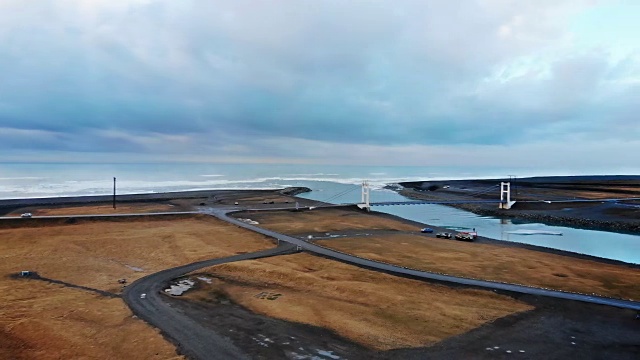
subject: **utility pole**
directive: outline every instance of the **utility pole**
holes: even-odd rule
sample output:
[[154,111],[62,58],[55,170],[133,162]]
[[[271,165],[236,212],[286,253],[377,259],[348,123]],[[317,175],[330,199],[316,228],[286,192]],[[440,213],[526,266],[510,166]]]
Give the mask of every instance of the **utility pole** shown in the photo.
[[116,209],[116,177],[113,177],[113,209]]

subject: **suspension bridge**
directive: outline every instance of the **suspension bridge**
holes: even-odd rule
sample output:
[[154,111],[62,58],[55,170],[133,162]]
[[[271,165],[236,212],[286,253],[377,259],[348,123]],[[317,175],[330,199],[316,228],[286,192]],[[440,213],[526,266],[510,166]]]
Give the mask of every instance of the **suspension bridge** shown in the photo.
[[362,209],[370,210],[371,206],[386,206],[409,205],[442,204],[442,205],[465,204],[498,204],[498,207],[504,209],[509,209],[517,202],[511,199],[511,186],[510,182],[502,182],[498,185],[494,185],[482,190],[467,194],[464,194],[469,197],[482,195],[494,191],[498,186],[500,189],[500,199],[474,199],[452,200],[423,200],[401,201],[370,202],[371,189],[368,182],[364,181],[362,184],[362,195],[361,202],[356,205]]
[[[418,200],[396,201],[371,201],[371,188],[367,180],[362,182],[361,189],[361,202],[345,204],[343,205],[356,205],[362,209],[370,210],[374,206],[387,206],[420,205],[434,204],[445,205],[468,204],[495,204],[501,209],[509,210],[516,202],[512,196],[511,182],[502,182],[479,190],[458,195],[458,199],[440,200]],[[573,203],[596,202],[613,202],[635,200],[640,200],[638,197],[622,198],[605,198],[591,199],[559,197],[546,194],[544,199],[535,199],[541,195],[537,194],[519,192],[525,199],[517,201],[523,203]],[[356,186],[336,194],[323,202],[331,202],[357,189],[357,184]],[[496,190],[499,190],[499,197],[491,198],[486,197],[495,195]],[[460,199],[460,195],[465,197]]]

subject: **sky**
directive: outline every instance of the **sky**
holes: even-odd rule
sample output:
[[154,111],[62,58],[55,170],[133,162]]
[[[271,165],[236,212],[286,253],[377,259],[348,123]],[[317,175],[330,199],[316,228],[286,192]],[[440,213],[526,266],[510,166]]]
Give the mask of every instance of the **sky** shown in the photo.
[[453,166],[523,166],[583,173],[640,173],[640,0],[547,0],[525,1],[495,0],[369,0],[284,0],[280,1],[212,0],[0,0],[0,162],[66,161],[93,162],[189,162]]

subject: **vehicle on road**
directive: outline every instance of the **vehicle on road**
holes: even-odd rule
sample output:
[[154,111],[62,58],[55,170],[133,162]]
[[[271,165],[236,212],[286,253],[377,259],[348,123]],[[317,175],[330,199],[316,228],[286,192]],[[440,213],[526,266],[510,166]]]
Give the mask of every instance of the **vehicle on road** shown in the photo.
[[468,241],[470,242],[474,241],[474,236],[468,233],[458,233],[455,237],[456,240],[464,241]]
[[451,239],[452,235],[451,233],[445,232],[440,232],[436,234],[436,237],[439,238]]
[[431,228],[422,228],[421,231],[423,233],[432,233],[435,231]]
[[141,299],[145,299],[146,297],[146,293],[142,293],[140,296]]
[[24,218],[31,218],[32,216],[32,214],[28,212],[21,214],[21,217]]

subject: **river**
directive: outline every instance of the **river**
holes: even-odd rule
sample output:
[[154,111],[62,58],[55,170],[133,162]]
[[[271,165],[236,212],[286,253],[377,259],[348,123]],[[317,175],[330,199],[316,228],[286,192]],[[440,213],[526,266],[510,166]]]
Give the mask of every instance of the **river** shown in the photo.
[[[0,199],[42,197],[93,195],[109,195],[113,186],[113,177],[117,177],[118,194],[214,189],[274,189],[289,186],[305,186],[311,188],[312,192],[301,196],[333,203],[351,203],[360,201],[360,183],[363,178],[369,179],[373,187],[372,201],[394,201],[407,199],[394,192],[383,189],[384,184],[402,181],[419,180],[485,178],[512,173],[513,169],[462,168],[366,166],[241,164],[195,164],[189,163],[103,164],[53,163],[0,163]],[[480,235],[491,238],[543,246],[632,263],[640,264],[640,236],[545,225],[534,223],[514,223],[494,218],[483,217],[464,211],[440,205],[413,205],[409,206],[382,206],[373,209],[423,223],[455,229],[476,229]],[[549,173],[539,169],[533,170],[519,169],[520,175],[544,175]],[[522,232],[537,232],[542,231],[561,232],[563,236],[536,234],[523,236]]]
[[[443,227],[453,230],[469,230],[476,229],[478,235],[499,240],[516,242],[540,246],[621,261],[640,265],[640,236],[610,232],[580,229],[558,226],[481,216],[463,210],[441,205],[430,204],[426,205],[373,206],[373,210],[390,214],[434,226]],[[347,203],[360,201],[360,191],[357,186],[325,182],[305,182],[306,186],[312,189],[312,192],[300,196],[311,199],[325,201],[331,198],[333,203]],[[406,201],[406,198],[390,190],[378,189],[371,192],[371,201]],[[351,190],[343,196],[332,199],[335,195]],[[563,235],[551,235],[559,233]]]

